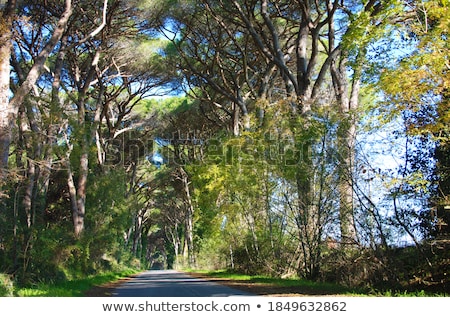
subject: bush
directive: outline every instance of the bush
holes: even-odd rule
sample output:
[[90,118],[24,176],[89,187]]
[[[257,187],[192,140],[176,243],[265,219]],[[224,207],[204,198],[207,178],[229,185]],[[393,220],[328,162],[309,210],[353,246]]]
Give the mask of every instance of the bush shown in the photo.
[[13,282],[9,276],[5,274],[0,274],[0,296],[2,297],[9,296],[13,296],[13,292],[14,288]]

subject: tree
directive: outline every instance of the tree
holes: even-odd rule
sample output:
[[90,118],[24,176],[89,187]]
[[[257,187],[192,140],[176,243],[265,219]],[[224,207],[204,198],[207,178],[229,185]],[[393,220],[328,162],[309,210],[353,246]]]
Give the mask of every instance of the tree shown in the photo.
[[[168,89],[173,72],[165,70],[160,51],[160,42],[147,33],[139,31],[142,21],[138,15],[137,2],[105,1],[99,3],[66,1],[66,8],[58,1],[22,1],[15,6],[16,19],[11,22],[13,48],[10,52],[10,89],[12,97],[8,105],[16,105],[13,132],[6,155],[9,159],[10,182],[5,183],[1,217],[2,269],[13,272],[21,279],[26,279],[32,270],[38,275],[51,270],[58,274],[61,265],[69,270],[80,270],[85,273],[101,264],[101,255],[125,250],[117,246],[122,236],[107,234],[106,226],[111,225],[110,232],[125,231],[124,225],[133,214],[129,209],[132,199],[128,197],[130,193],[113,180],[127,180],[134,186],[133,166],[146,152],[135,152],[142,145],[136,137],[149,132],[151,125],[144,121],[138,121],[132,110],[144,97]],[[55,246],[48,241],[53,233],[61,245],[55,249],[57,261],[49,263],[48,250]],[[65,257],[72,253],[80,258],[79,264]],[[105,194],[104,190],[108,185],[116,197]],[[103,202],[98,202],[102,194],[106,195]]]
[[9,155],[10,133],[9,129],[11,125],[13,113],[9,105],[9,84],[11,43],[11,35],[12,23],[15,7],[15,1],[8,1],[2,11],[0,23],[1,34],[0,43],[0,111],[1,115],[0,130],[0,164],[2,179],[3,180],[6,167]]
[[[0,169],[7,169],[7,161],[9,154],[9,147],[11,140],[11,129],[14,125],[15,119],[20,105],[40,76],[44,68],[44,64],[55,46],[57,45],[65,30],[73,9],[71,0],[65,1],[65,8],[55,26],[51,36],[37,55],[33,57],[33,65],[23,79],[20,85],[14,93],[14,95],[9,101],[9,59],[11,48],[11,30],[17,4],[15,0],[10,0],[7,4],[2,16],[2,26],[5,32],[3,33],[1,47],[2,64],[1,68],[2,72],[0,77],[2,78],[1,87],[1,91],[2,98],[0,103],[2,116],[0,124],[0,139],[1,162]],[[31,7],[34,4],[30,3]]]
[[[182,12],[174,8],[171,12],[171,23],[162,25],[163,32],[172,42],[180,57],[177,65],[185,76],[188,92],[204,102],[215,117],[226,118],[235,135],[258,127],[264,120],[264,112],[267,108],[278,107],[284,103],[288,104],[293,117],[311,119],[319,108],[329,108],[341,114],[340,127],[337,131],[337,137],[340,141],[338,155],[340,175],[339,182],[341,240],[343,245],[357,243],[357,235],[354,222],[353,190],[354,149],[360,84],[367,46],[379,36],[384,24],[396,13],[397,5],[372,1],[359,5],[353,2],[343,3],[336,1],[298,3],[294,1],[273,2],[269,1],[212,1],[190,2],[183,2]],[[297,174],[299,208],[312,208],[311,174],[299,167]],[[251,125],[252,112],[257,119],[255,125]],[[337,23],[344,27],[337,28]]]
[[[421,4],[412,4],[405,13],[406,17],[413,16],[415,19],[406,19],[406,23],[396,26],[396,31],[403,35],[403,42],[408,43],[411,52],[381,74],[381,87],[386,94],[387,103],[396,105],[396,108],[387,108],[391,116],[399,115],[403,118],[405,126],[405,134],[412,144],[416,142],[422,145],[415,147],[411,146],[408,154],[410,158],[406,165],[410,166],[409,171],[405,165],[405,174],[410,180],[407,184],[414,192],[424,188],[429,199],[425,204],[425,211],[419,217],[425,230],[425,236],[436,233],[433,227],[433,217],[427,208],[434,205],[437,209],[436,217],[438,225],[444,232],[448,232],[448,212],[445,207],[448,203],[448,162],[446,155],[448,148],[448,109],[449,73],[448,57],[450,48],[446,39],[449,32],[449,22],[448,18],[449,6],[446,2],[434,1],[428,1]],[[435,171],[427,173],[432,167],[434,159],[436,162]]]
[[[76,106],[77,116],[76,121],[69,121],[69,127],[74,133],[67,136],[69,150],[65,161],[68,169],[68,184],[71,197],[73,218],[76,236],[80,236],[84,228],[86,191],[89,169],[91,143],[96,139],[97,155],[97,160],[100,165],[104,164],[106,142],[111,141],[132,128],[132,126],[122,128],[134,105],[154,88],[163,85],[168,81],[166,75],[162,75],[164,70],[157,63],[155,51],[147,50],[151,53],[149,61],[137,55],[124,54],[124,50],[128,51],[130,47],[135,47],[138,55],[144,53],[145,45],[150,45],[150,41],[144,42],[149,39],[142,35],[140,43],[128,39],[138,35],[136,24],[130,24],[128,17],[133,4],[117,1],[109,5],[106,0],[101,9],[87,4],[87,8],[76,12],[77,19],[70,24],[69,32],[76,36],[66,38],[68,41],[61,49],[66,57],[68,79],[63,87],[71,101]],[[97,28],[89,22],[100,19],[101,23]],[[77,151],[72,152],[74,145],[78,147]],[[71,104],[67,104],[67,111],[70,111]],[[103,128],[102,123],[106,123],[106,132]],[[77,157],[78,163],[72,160]],[[74,183],[75,175],[78,181]]]

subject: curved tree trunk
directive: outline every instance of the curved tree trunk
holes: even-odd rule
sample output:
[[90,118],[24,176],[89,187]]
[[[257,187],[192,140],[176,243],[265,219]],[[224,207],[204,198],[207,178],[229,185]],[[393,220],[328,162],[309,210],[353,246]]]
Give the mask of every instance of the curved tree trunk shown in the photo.
[[22,103],[40,76],[49,55],[61,39],[66,28],[70,17],[72,14],[72,0],[65,0],[65,9],[56,25],[52,35],[40,53],[34,58],[34,63],[23,82],[14,94],[13,98],[9,99],[10,63],[10,55],[12,46],[11,41],[11,36],[12,22],[15,14],[16,0],[9,0],[0,19],[0,30],[2,34],[0,38],[0,170],[4,171],[7,167],[11,137],[11,130],[15,121],[19,107]]

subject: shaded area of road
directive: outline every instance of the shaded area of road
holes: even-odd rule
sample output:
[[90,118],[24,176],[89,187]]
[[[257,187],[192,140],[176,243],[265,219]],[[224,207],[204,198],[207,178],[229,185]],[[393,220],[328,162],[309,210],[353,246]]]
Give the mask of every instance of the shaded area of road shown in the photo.
[[232,288],[207,280],[190,276],[184,273],[173,270],[164,270],[158,271],[147,271],[140,274],[122,284],[112,291],[112,296],[121,297],[217,297],[240,296],[254,296],[254,294]]

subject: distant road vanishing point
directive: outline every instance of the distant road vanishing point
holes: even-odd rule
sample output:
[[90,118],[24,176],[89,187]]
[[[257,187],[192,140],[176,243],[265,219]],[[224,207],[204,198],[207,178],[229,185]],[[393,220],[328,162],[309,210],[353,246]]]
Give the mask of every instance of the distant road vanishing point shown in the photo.
[[130,280],[120,285],[112,292],[112,296],[119,297],[218,297],[241,296],[256,296],[253,294],[235,289],[213,282],[200,278],[196,278],[175,270],[153,270],[146,271],[136,276]]

